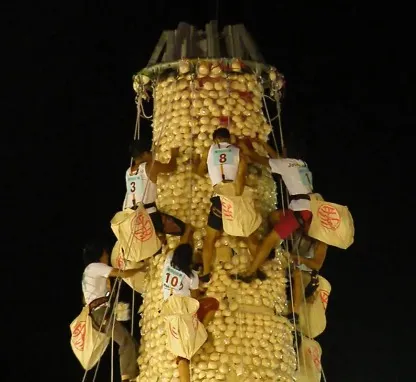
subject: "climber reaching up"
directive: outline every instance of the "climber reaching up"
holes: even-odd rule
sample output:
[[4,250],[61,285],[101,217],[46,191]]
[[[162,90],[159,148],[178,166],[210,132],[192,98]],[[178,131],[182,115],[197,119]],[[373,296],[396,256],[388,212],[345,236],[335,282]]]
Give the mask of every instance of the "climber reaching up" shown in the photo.
[[207,223],[202,255],[203,261],[203,273],[200,279],[204,282],[209,282],[215,240],[223,229],[222,212],[222,206],[220,197],[215,192],[217,186],[224,183],[234,183],[235,187],[235,193],[237,196],[242,195],[244,189],[247,171],[247,163],[242,153],[238,147],[230,143],[231,139],[230,132],[225,128],[220,128],[214,131],[213,136],[214,144],[209,148],[208,152],[201,161],[199,168],[200,176],[206,167],[214,189],[214,194],[211,199],[211,206]]
[[157,178],[160,173],[167,173],[175,171],[177,165],[176,161],[179,153],[179,149],[175,148],[171,150],[171,160],[167,163],[162,163],[154,159],[153,153],[148,147],[147,143],[142,140],[134,140],[130,147],[130,153],[133,159],[133,166],[126,171],[126,179],[127,191],[123,205],[123,209],[130,208],[134,209],[139,202],[142,202],[154,225],[156,232],[161,235],[168,234],[177,236],[181,236],[185,230],[185,223],[177,218],[159,211],[156,206],[157,188]]
[[303,301],[303,293],[305,293],[305,299],[311,297],[319,286],[319,281],[318,274],[324,262],[326,256],[328,245],[318,240],[312,238],[306,235],[301,232],[297,232],[293,238],[293,243],[291,251],[291,261],[293,262],[292,279],[293,292],[292,293],[293,311],[288,314],[288,318],[292,321],[299,323],[299,313],[300,307]]
[[[240,146],[245,154],[249,156],[252,161],[269,167],[273,173],[280,174],[287,189],[289,194],[290,203],[288,208],[284,211],[280,210],[277,215],[277,221],[270,233],[264,239],[259,246],[254,260],[245,275],[239,275],[243,281],[249,282],[256,277],[258,269],[266,259],[274,246],[287,238],[293,233],[301,228],[307,233],[312,217],[310,205],[310,196],[313,192],[312,179],[312,174],[307,165],[304,161],[297,159],[283,157],[279,157],[278,153],[268,144],[263,143],[264,147],[270,156],[270,158],[262,157],[253,150],[249,150],[245,144],[241,142]],[[262,143],[258,139],[257,142]]]
[[[202,298],[199,303],[192,300],[200,298],[199,287],[199,280],[197,272],[192,269],[193,248],[191,244],[192,232],[191,226],[188,225],[183,236],[179,244],[175,249],[172,255],[168,255],[165,261],[162,273],[162,285],[163,297],[169,307],[163,311],[168,315],[172,316],[178,315],[181,317],[185,312],[189,312],[192,306],[200,306],[196,312],[199,320],[205,326],[198,329],[198,325],[193,324],[191,328],[185,329],[186,335],[181,335],[182,325],[172,328],[170,325],[167,331],[168,340],[171,340],[170,335],[173,332],[178,331],[176,338],[180,342],[180,346],[170,346],[169,350],[173,351],[177,357],[176,361],[178,365],[180,377],[180,381],[190,381],[189,363],[192,356],[206,340],[206,332],[204,328],[214,316],[216,310],[218,310],[219,303],[216,299],[210,298]],[[192,349],[187,356],[178,350],[180,348]],[[183,344],[184,339],[190,343]],[[185,299],[177,299],[177,297],[182,297]],[[196,328],[195,332],[191,330]]]
[[138,374],[137,361],[136,363],[138,347],[135,341],[122,324],[115,320],[115,315],[111,315],[111,308],[109,298],[110,289],[108,279],[118,277],[125,278],[132,277],[141,270],[144,265],[136,269],[122,270],[108,266],[109,255],[104,245],[98,242],[91,242],[84,247],[83,254],[84,262],[86,267],[82,277],[82,287],[85,304],[88,304],[90,315],[92,319],[94,329],[112,336],[115,342],[119,345],[120,363],[120,368],[122,376],[122,381],[134,381]]

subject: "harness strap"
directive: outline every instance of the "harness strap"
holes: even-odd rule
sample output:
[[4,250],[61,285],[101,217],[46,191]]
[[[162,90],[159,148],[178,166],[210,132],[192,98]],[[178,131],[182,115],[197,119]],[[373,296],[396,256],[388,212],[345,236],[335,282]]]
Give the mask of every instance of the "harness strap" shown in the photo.
[[290,202],[294,200],[311,200],[309,194],[298,194],[294,195],[291,195],[289,196],[289,200]]

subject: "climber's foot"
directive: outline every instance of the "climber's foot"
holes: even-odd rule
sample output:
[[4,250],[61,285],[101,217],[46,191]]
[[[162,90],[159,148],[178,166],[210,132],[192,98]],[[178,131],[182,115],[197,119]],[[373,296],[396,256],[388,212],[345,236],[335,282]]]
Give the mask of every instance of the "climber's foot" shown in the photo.
[[199,277],[199,279],[202,283],[207,284],[210,282],[211,278],[211,273],[209,273]]

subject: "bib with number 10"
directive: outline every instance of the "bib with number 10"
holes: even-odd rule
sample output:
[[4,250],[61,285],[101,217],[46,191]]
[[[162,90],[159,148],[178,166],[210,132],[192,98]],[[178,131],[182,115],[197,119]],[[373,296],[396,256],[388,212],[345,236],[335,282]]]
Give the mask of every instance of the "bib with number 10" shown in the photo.
[[214,149],[213,155],[214,165],[223,165],[228,164],[226,165],[231,165],[235,164],[235,156],[234,151],[230,148],[226,148],[222,149]]
[[183,286],[182,282],[185,275],[183,272],[181,272],[174,268],[168,265],[166,268],[164,273],[162,282],[163,282],[163,287],[167,289],[182,290]]

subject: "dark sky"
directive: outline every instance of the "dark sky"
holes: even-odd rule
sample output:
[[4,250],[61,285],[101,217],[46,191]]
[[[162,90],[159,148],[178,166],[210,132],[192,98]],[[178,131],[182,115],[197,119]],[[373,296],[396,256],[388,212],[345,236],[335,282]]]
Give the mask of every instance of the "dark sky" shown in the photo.
[[[2,349],[5,366],[2,373],[10,380],[81,381],[83,373],[69,345],[69,323],[80,312],[82,263],[80,253],[84,240],[93,234],[109,230],[109,220],[121,206],[124,195],[124,173],[129,161],[127,148],[134,131],[135,111],[132,75],[146,65],[163,29],[174,29],[180,20],[202,26],[216,15],[215,2],[171,2],[155,0],[137,2],[133,5],[84,2],[59,2],[30,5],[16,3],[13,9],[4,5],[3,84],[6,121],[3,126],[2,155],[6,175],[3,219],[10,231],[5,234],[5,266],[11,267],[5,272],[3,292],[5,335]],[[269,64],[276,66],[286,76],[287,88],[283,108],[285,136],[304,156],[313,172],[315,188],[329,200],[350,206],[356,225],[356,243],[346,251],[331,248],[322,272],[332,285],[327,315],[327,330],[318,339],[323,349],[323,365],[328,382],[391,382],[411,380],[405,366],[406,346],[405,335],[410,331],[408,306],[399,303],[409,279],[403,272],[403,264],[408,264],[407,253],[400,250],[402,219],[395,203],[413,189],[399,186],[411,137],[410,64],[407,59],[411,32],[406,10],[382,5],[365,6],[360,2],[292,2],[220,1],[219,24],[245,23]],[[103,371],[98,381],[109,381],[108,357],[103,360]]]

